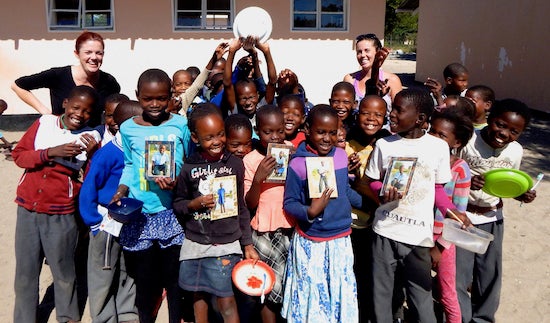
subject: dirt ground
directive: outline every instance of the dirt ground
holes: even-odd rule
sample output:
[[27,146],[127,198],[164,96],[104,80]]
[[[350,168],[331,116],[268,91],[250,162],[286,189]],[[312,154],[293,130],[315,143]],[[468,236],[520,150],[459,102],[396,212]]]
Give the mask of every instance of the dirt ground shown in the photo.
[[[497,316],[497,322],[550,322],[550,258],[547,253],[550,248],[550,202],[550,184],[546,177],[537,189],[537,198],[533,203],[521,205],[517,201],[510,199],[505,201],[505,230],[503,264],[503,284],[500,307]],[[3,184],[0,188],[0,203],[4,221],[0,221],[0,291],[0,303],[5,305],[0,306],[0,322],[11,322],[14,302],[13,284],[15,267],[14,244],[14,237],[16,218],[16,206],[14,202],[16,185],[23,171],[12,162],[7,160],[0,154],[0,172]],[[546,161],[550,154],[550,145],[547,138],[550,138],[550,119],[545,114],[536,114],[530,126],[519,140],[525,148],[525,154],[522,169],[534,178],[540,171],[550,176],[550,164]],[[412,84],[415,62],[411,60],[390,60],[384,64],[385,69],[399,74],[406,84]],[[45,265],[41,279],[40,293],[42,296],[52,281],[49,269]],[[6,131],[2,129],[5,137],[11,141],[19,139],[23,133],[19,131]],[[164,305],[160,312],[158,322],[167,322],[167,312]],[[82,322],[91,322],[87,308]],[[55,311],[54,311],[47,322],[55,322]]]

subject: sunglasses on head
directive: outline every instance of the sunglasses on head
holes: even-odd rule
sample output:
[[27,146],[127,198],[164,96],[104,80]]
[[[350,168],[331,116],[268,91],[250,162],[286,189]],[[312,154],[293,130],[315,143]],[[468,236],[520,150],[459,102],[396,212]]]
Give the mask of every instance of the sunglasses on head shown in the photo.
[[356,37],[356,42],[369,39],[372,40],[379,40],[377,36],[376,35],[372,33],[367,33],[369,34],[362,34]]

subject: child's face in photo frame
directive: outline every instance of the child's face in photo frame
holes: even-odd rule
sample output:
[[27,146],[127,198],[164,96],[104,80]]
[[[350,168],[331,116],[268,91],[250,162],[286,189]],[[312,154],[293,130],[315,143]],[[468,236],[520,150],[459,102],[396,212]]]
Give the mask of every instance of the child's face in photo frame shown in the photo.
[[93,98],[89,96],[85,95],[78,95],[63,101],[63,106],[65,110],[63,121],[68,130],[75,130],[83,128],[86,125],[90,118],[93,110],[93,106],[95,102]]

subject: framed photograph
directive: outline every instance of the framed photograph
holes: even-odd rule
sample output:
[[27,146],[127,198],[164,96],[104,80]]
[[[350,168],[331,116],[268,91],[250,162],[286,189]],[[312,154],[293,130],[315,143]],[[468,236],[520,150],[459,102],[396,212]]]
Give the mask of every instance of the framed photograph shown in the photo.
[[285,183],[288,167],[289,160],[293,149],[293,146],[282,144],[277,144],[269,143],[267,149],[267,156],[271,155],[276,160],[276,164],[275,168],[271,174],[266,178],[265,183]]
[[398,193],[405,197],[409,189],[417,162],[417,158],[396,157],[391,157],[388,166],[384,179],[383,188],[380,193],[381,196],[392,188],[396,188]]
[[175,146],[173,141],[155,141],[145,140],[145,176],[147,180],[153,180],[159,177],[169,177],[175,180],[175,165],[174,152]]
[[211,180],[211,191],[214,196],[215,206],[211,211],[211,221],[236,216],[238,215],[238,208],[237,185],[236,175],[229,175],[231,176],[216,177]]
[[325,189],[330,188],[334,189],[330,197],[334,198],[338,197],[337,185],[335,175],[334,162],[333,157],[306,157],[306,166],[309,198],[320,198]]

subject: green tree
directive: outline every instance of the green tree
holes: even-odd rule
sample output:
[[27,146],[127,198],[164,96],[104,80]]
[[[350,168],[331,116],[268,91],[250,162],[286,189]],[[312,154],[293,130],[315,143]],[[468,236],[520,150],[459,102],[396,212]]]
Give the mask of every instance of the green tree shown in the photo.
[[408,12],[396,12],[396,10],[403,1],[404,0],[386,0],[385,27],[385,34],[384,38],[388,41],[390,46],[395,46],[404,45],[405,40],[414,44],[416,39],[416,35],[418,28],[418,15]]

